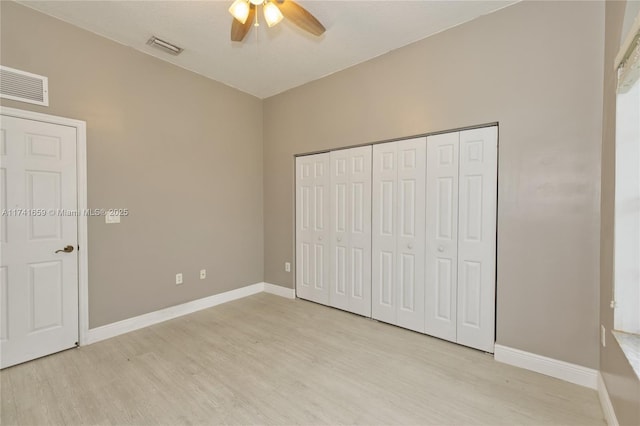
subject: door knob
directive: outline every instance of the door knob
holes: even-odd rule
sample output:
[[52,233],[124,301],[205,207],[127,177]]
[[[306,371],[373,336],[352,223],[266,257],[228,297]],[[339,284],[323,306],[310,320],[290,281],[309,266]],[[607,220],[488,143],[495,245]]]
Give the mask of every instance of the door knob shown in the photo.
[[320,241],[322,241],[323,237],[321,236],[319,236],[318,239]]
[[66,253],[70,253],[74,251],[74,247],[71,245],[67,245],[64,249],[60,249],[55,251],[55,253],[63,252]]
[[444,252],[444,248],[443,246],[439,246],[438,249],[439,252]]
[[408,242],[407,247],[408,249],[412,249],[413,248],[413,244],[409,243]]
[[337,237],[337,241],[340,242],[342,241],[342,238],[341,237]]

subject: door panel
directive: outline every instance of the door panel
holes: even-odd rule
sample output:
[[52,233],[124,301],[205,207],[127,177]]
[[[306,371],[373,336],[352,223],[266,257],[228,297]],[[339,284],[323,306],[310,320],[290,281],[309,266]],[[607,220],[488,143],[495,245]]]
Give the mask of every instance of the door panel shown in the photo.
[[[38,209],[52,209],[57,210],[61,208],[60,192],[61,174],[56,172],[44,172],[26,171],[27,182],[26,199],[27,205],[27,209],[33,210]],[[61,221],[62,217],[56,215],[36,216],[27,216],[28,228],[28,240],[33,241],[43,239],[61,239]]]
[[371,291],[372,287],[371,280],[372,273],[371,258],[371,234],[372,225],[371,220],[372,146],[348,149],[351,156],[351,168],[349,176],[350,188],[350,232],[349,236],[350,252],[350,296],[348,310],[367,317],[371,317]]
[[365,261],[364,249],[352,246],[351,253],[351,274],[352,290],[351,297],[355,299],[363,299],[367,290],[365,287],[365,277],[363,265]]
[[398,173],[397,168],[397,146],[395,142],[373,145],[372,174],[372,205],[373,209],[372,220],[372,258],[374,259],[372,281],[372,318],[392,324],[397,323],[396,306],[397,247],[397,219],[396,198]]
[[319,154],[296,158],[296,292],[299,297],[319,303],[328,304],[329,297],[328,280],[329,274],[327,256],[327,238],[328,234],[327,221],[329,214],[328,208],[329,164],[329,154]]
[[373,318],[417,331],[424,331],[424,237],[425,217],[424,213],[425,193],[425,137],[409,140],[380,144],[373,146],[373,244],[374,274],[372,278],[373,292],[372,314]]
[[329,305],[362,315],[370,316],[371,306],[371,147],[360,147],[349,149],[332,151],[330,155],[331,169],[331,187],[334,203],[331,207],[333,223],[331,227],[329,248],[334,255],[334,261],[332,265],[331,285]]
[[20,213],[4,215],[2,222],[2,286],[0,306],[1,333],[1,367],[6,367],[76,346],[78,339],[78,262],[77,251],[66,253],[56,251],[68,245],[77,248],[77,218],[74,214],[62,215],[60,210],[75,212],[77,208],[76,167],[76,128],[11,117],[2,116],[1,199],[3,209],[19,209]]
[[497,127],[490,127],[460,132],[460,201],[458,255],[458,302],[457,341],[462,344],[493,353],[495,338],[494,334],[495,320],[496,207],[497,201]]
[[[379,293],[377,296],[378,304],[384,308],[393,307],[394,295],[394,252],[382,251],[379,254],[379,267],[377,276],[379,281]],[[378,318],[381,314],[374,314],[374,318]]]
[[62,302],[61,298],[62,292],[62,261],[36,263],[27,265],[28,269],[29,285],[29,299],[28,308],[30,312],[30,325],[29,332],[35,332],[50,328],[62,326]]
[[400,304],[398,305],[396,324],[415,331],[424,332],[425,298],[424,294],[425,265],[424,261],[425,251],[425,228],[426,138],[418,138],[395,142],[398,150],[398,190],[400,194],[398,217],[400,219],[396,250],[397,255],[400,262],[397,291]]
[[457,270],[458,196],[458,172],[459,132],[431,136],[427,138],[427,144],[426,237],[427,241],[426,260],[425,332],[430,335],[455,342],[457,337],[456,325],[457,321]]
[[332,222],[329,237],[329,248],[333,256],[333,261],[330,267],[331,275],[330,284],[329,305],[344,310],[348,310],[349,302],[349,285],[350,263],[348,259],[349,251],[349,242],[351,207],[349,192],[350,156],[346,149],[330,152],[330,188],[334,202],[330,207]]

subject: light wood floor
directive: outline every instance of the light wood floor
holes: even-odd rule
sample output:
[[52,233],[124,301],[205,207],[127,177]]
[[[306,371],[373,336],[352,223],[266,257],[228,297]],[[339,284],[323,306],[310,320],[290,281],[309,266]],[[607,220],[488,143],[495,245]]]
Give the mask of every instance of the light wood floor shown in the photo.
[[79,424],[426,424],[544,425],[548,424],[603,425],[604,421],[595,391],[496,362],[490,355],[381,323],[301,300],[294,301],[267,294],[260,294],[88,346],[67,351],[1,371],[1,421],[2,425]]

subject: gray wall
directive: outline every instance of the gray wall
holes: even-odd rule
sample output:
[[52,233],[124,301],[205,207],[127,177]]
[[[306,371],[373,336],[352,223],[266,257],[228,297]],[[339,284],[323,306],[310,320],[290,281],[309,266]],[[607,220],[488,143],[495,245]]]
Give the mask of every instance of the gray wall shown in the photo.
[[600,368],[620,425],[640,425],[640,383],[610,331],[613,327],[614,321],[613,311],[610,307],[610,302],[613,298],[613,269],[615,170],[615,114],[617,77],[614,68],[614,61],[623,40],[630,28],[630,24],[638,13],[638,4],[627,4],[625,13],[625,2],[609,1],[606,5],[606,19],[604,77],[603,137],[602,152],[601,211],[600,278],[601,282],[600,297],[600,319],[607,331],[606,339],[607,347],[600,347]]
[[[50,88],[50,108],[2,100],[2,105],[73,118],[87,121],[88,153],[88,200],[90,208],[128,208],[132,214],[117,225],[106,225],[103,218],[89,218],[89,296],[90,327],[95,327],[261,281],[263,273],[262,127],[245,124],[262,122],[262,101],[251,96],[11,2],[1,1],[1,64],[48,76]],[[175,286],[175,275],[183,272],[185,284]],[[208,269],[207,280],[199,281],[198,275],[201,268]]]
[[294,260],[293,154],[497,121],[500,125],[499,199],[497,299],[497,343],[593,368],[598,368],[598,344],[600,164],[602,112],[604,4],[599,2],[528,2],[517,4],[330,76],[265,100],[264,116],[265,281],[293,288],[294,272],[284,273],[284,262]]

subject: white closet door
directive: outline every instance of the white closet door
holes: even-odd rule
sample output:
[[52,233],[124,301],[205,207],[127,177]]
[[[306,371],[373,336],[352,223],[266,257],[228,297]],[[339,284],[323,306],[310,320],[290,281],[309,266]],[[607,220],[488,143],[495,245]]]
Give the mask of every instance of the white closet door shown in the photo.
[[330,153],[331,169],[331,231],[330,235],[331,271],[329,304],[335,307],[366,316],[371,316],[371,150],[371,146],[334,151]]
[[324,304],[329,304],[329,290],[328,286],[329,276],[328,246],[329,226],[329,206],[328,201],[330,177],[329,172],[329,153],[324,153],[296,158],[296,288],[298,297]]
[[420,138],[396,142],[398,146],[398,230],[397,253],[398,258],[397,293],[398,306],[397,315],[397,325],[416,331],[424,332],[425,298],[424,288],[425,272],[425,198],[426,138]]
[[397,192],[397,142],[373,145],[372,197],[372,318],[395,325],[397,307],[395,286],[397,270],[396,252],[397,248],[397,215],[396,206],[398,197]]
[[497,126],[460,132],[459,195],[458,277],[457,316],[457,342],[488,352],[494,352],[495,302],[496,227],[497,179]]
[[457,301],[458,239],[458,172],[459,132],[456,132],[427,137],[427,199],[426,203],[427,215],[426,236],[427,234],[426,267],[425,332],[430,335],[455,342],[457,335]]
[[373,318],[418,331],[424,331],[424,275],[425,237],[425,187],[426,141],[425,137],[408,140],[375,145],[373,156],[373,241],[372,314]]

